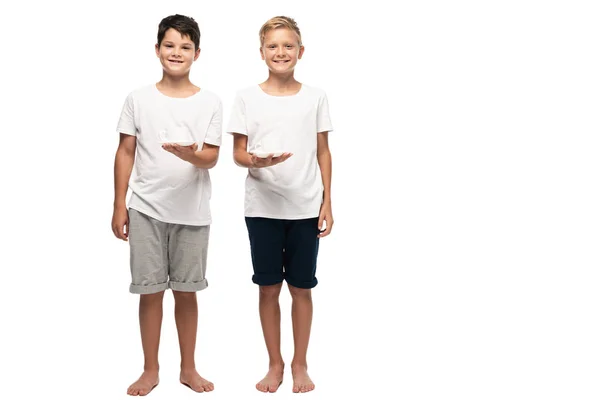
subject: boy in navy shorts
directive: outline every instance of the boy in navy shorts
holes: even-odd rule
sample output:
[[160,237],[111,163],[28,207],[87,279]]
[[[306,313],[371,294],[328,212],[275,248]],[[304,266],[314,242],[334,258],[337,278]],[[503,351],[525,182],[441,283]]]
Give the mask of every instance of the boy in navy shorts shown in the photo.
[[326,95],[322,90],[302,84],[294,79],[294,68],[304,51],[299,30],[295,21],[287,17],[275,17],[266,22],[260,30],[260,53],[269,70],[268,80],[240,91],[235,100],[227,132],[234,134],[234,160],[237,165],[248,168],[245,197],[245,215],[250,241],[254,273],[252,280],[260,287],[259,306],[261,322],[269,358],[269,372],[255,387],[262,392],[275,392],[283,380],[284,363],[280,349],[280,315],[279,296],[283,281],[286,281],[292,297],[292,319],[294,339],[294,357],[291,363],[294,393],[312,391],[315,386],[307,373],[307,354],[312,318],[311,289],[317,285],[316,268],[319,239],[329,234],[333,225],[330,194],[332,162],[328,144],[328,132],[332,131]]

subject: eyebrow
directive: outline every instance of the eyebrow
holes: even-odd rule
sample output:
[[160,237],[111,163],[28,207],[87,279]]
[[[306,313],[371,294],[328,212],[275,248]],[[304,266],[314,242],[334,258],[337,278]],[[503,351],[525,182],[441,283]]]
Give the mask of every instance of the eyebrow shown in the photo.
[[[168,40],[164,40],[163,43],[168,44],[174,44],[174,42]],[[182,46],[187,45],[193,46],[193,43],[190,42],[186,42],[182,44]]]

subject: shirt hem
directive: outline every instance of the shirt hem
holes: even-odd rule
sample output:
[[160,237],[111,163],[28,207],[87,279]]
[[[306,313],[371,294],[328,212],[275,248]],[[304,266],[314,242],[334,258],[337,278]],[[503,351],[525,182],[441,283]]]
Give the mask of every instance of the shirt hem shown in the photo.
[[200,226],[204,226],[211,225],[213,219],[209,218],[208,220],[196,221],[190,222],[192,221],[186,221],[171,219],[166,219],[160,216],[159,216],[152,212],[148,212],[148,211],[134,205],[128,207],[146,215],[161,222],[181,225]]
[[295,220],[311,218],[315,218],[319,217],[319,213],[314,213],[299,215],[281,215],[261,213],[245,213],[243,216],[253,218],[253,217],[266,218],[276,219],[291,220]]

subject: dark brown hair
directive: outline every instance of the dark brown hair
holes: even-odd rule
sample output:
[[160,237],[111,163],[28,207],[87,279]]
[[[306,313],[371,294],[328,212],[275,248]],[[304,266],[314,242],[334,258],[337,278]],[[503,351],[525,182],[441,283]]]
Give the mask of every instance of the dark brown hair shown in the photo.
[[195,50],[199,50],[200,32],[198,24],[193,18],[182,15],[176,14],[164,18],[159,24],[157,39],[159,47],[167,31],[172,28],[179,32],[183,36],[188,36],[195,46]]

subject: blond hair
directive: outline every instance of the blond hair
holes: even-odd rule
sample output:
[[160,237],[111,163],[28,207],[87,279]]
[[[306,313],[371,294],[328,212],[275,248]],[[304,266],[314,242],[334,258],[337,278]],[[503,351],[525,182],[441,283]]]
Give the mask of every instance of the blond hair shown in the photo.
[[293,18],[288,17],[284,16],[277,16],[270,19],[264,23],[259,32],[259,35],[261,47],[264,45],[264,41],[266,33],[272,30],[280,28],[286,28],[291,30],[297,34],[298,40],[299,45],[302,46],[301,34],[296,22]]

